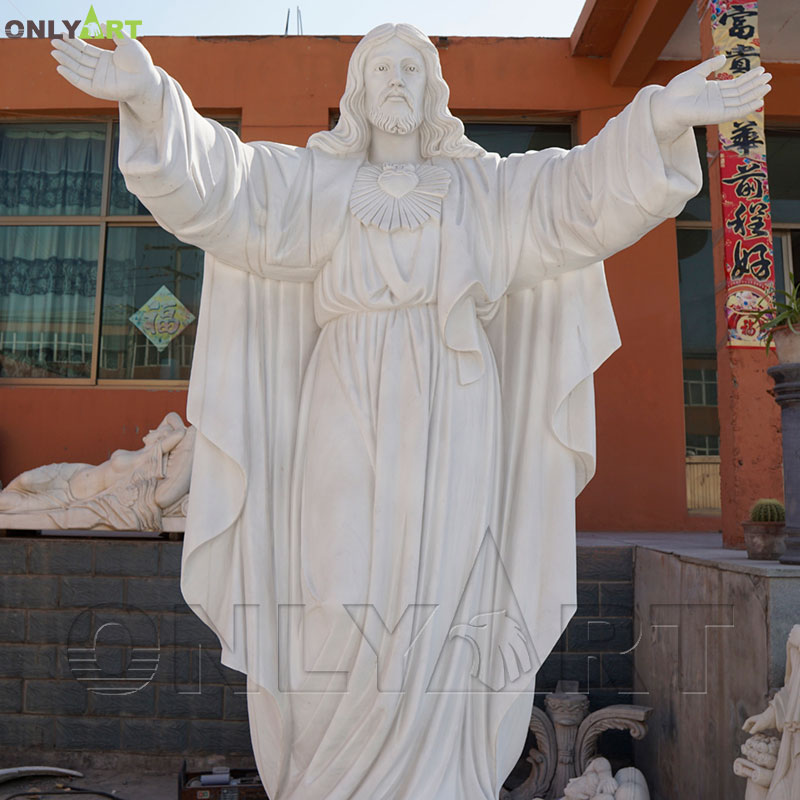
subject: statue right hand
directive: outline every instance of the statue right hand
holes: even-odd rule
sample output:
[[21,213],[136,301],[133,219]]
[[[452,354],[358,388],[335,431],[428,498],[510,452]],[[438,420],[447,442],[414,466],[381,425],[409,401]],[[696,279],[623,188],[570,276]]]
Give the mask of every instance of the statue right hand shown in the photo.
[[743,730],[752,734],[775,728],[777,723],[774,708],[770,705],[766,710],[757,715],[749,717],[744,723],[742,727]]
[[53,47],[51,54],[59,64],[56,71],[68,81],[89,95],[102,99],[129,102],[135,105],[147,106],[156,101],[161,89],[161,78],[154,66],[150,54],[138,40],[126,37],[114,37],[115,47],[113,51],[102,49],[89,44],[78,38],[53,39],[51,43]]

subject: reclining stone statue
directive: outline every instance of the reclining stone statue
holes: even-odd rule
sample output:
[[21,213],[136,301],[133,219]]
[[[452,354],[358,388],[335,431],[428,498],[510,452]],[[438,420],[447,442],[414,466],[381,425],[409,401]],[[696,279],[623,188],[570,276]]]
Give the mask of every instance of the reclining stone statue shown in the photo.
[[[712,59],[674,78],[667,87],[648,86],[586,146],[499,158],[465,137],[462,123],[451,114],[436,46],[413,26],[385,24],[368,33],[352,51],[337,127],[313,135],[305,147],[241,141],[233,132],[199,115],[178,82],[154,65],[142,43],[124,38],[108,51],[74,38],[53,41],[59,74],[89,95],[120,102],[120,166],[127,184],[166,230],[207,252],[187,415],[197,430],[181,577],[183,597],[220,638],[223,663],[248,675],[251,736],[261,777],[272,800],[494,800],[523,747],[530,719],[535,675],[576,607],[574,499],[594,473],[593,372],[619,344],[601,262],[679,211],[702,183],[692,126],[737,119],[761,106],[769,77],[760,68],[729,82],[706,80],[725,58]],[[268,71],[256,80],[282,80]]]
[[195,429],[186,427],[178,414],[171,411],[159,425],[143,437],[143,447],[135,451],[117,450],[103,464],[61,463],[49,464],[21,473],[0,493],[0,527],[56,529],[101,529],[139,531],[161,531],[164,513],[177,512],[189,492]]

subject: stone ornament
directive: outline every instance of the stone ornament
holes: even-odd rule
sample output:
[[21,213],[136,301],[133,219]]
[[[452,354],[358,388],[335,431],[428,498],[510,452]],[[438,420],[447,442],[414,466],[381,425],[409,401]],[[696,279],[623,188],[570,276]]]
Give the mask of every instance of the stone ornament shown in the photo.
[[195,428],[186,427],[177,413],[168,413],[159,425],[143,437],[143,447],[136,451],[118,450],[103,464],[59,463],[45,465],[21,474],[0,491],[0,528],[21,529],[58,529],[143,531],[181,530],[191,478]]
[[[554,693],[545,696],[546,713],[537,706],[533,707],[529,727],[535,736],[536,744],[528,753],[526,759],[531,765],[531,772],[524,782],[511,791],[503,789],[500,795],[501,800],[533,800],[541,795],[549,800],[562,797],[577,776],[586,775],[590,765],[598,761],[608,763],[597,755],[597,741],[601,733],[607,730],[627,730],[635,740],[643,738],[647,732],[647,718],[652,711],[649,707],[624,704],[612,705],[588,714],[589,700],[587,695],[579,693],[577,682],[560,681]],[[588,777],[576,786],[588,785],[592,779]]]
[[650,800],[649,791],[643,774],[634,767],[621,768],[614,776],[610,763],[606,758],[598,757],[590,762],[583,774],[570,780],[564,790],[563,800]]
[[587,716],[589,709],[589,698],[585,695],[557,691],[545,697],[545,707],[555,729],[557,746],[556,769],[548,794],[552,797],[556,797],[567,783],[580,772],[575,765],[576,741],[579,725]]
[[[353,50],[336,128],[314,134],[305,147],[239,140],[234,133],[198,115],[179,83],[156,66],[140,41],[121,38],[110,52],[74,38],[53,41],[59,74],[86,93],[120,102],[120,166],[127,184],[165,229],[207,251],[187,414],[197,431],[181,578],[183,597],[220,638],[223,663],[247,674],[251,734],[259,772],[272,800],[494,800],[517,759],[528,731],[536,671],[561,634],[576,604],[574,499],[594,473],[593,372],[619,344],[601,262],[681,210],[703,180],[691,126],[740,117],[761,104],[769,76],[758,70],[723,84],[705,79],[722,62],[716,58],[675,77],[666,88],[649,86],[592,141],[569,152],[549,150],[501,158],[470,141],[447,107],[448,92],[434,44],[413,26],[386,24],[368,33]],[[482,645],[489,663],[474,663],[478,640]]]
[[[800,796],[800,625],[794,625],[791,630],[787,643],[786,669],[784,686],[777,692],[764,711],[747,719],[743,725],[743,730],[753,734],[742,746],[743,757],[736,759],[733,766],[735,774],[748,778],[746,800],[794,800]],[[762,734],[775,729],[781,738]]]

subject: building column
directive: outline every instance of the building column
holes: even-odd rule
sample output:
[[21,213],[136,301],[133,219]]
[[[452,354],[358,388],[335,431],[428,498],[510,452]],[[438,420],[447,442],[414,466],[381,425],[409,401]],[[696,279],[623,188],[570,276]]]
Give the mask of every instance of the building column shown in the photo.
[[[720,426],[720,463],[723,543],[727,547],[744,549],[741,522],[748,518],[751,505],[761,497],[783,498],[779,411],[769,392],[770,386],[766,370],[775,357],[767,354],[747,311],[774,297],[775,285],[762,110],[740,121],[707,128],[709,176],[716,307],[718,391]],[[760,49],[757,24],[757,2],[733,3],[727,0],[697,0],[700,19],[701,48],[704,60],[724,51],[729,61],[716,77],[729,80],[760,64]]]
[[784,469],[784,484],[786,500],[786,517],[787,551],[779,558],[782,564],[800,565],[800,363],[774,365],[768,370],[775,383],[774,397],[781,410],[783,429],[782,446]]

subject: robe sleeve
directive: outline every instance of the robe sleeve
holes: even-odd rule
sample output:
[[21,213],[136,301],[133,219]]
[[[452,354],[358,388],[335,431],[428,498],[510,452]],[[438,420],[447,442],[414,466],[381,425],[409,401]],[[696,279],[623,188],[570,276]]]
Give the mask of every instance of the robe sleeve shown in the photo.
[[311,193],[311,159],[306,149],[271,143],[242,143],[233,131],[199,115],[178,83],[159,68],[163,87],[161,106],[138,113],[127,103],[120,102],[120,139],[119,164],[128,189],[140,199],[161,226],[181,240],[197,246],[226,263],[267,278],[309,281],[315,274],[310,243]]
[[702,188],[702,174],[692,129],[667,146],[656,141],[650,110],[651,97],[663,87],[652,86],[642,89],[629,106],[606,124],[602,131],[587,144],[567,151],[555,148],[504,158],[499,170],[501,204],[507,237],[508,292],[528,287],[566,271],[588,266],[628,247],[661,222],[680,213],[686,202]]
[[788,722],[792,722],[791,709],[791,695],[790,686],[787,684],[778,691],[771,701],[769,701],[769,705],[773,707],[775,713],[776,729],[781,733]]

